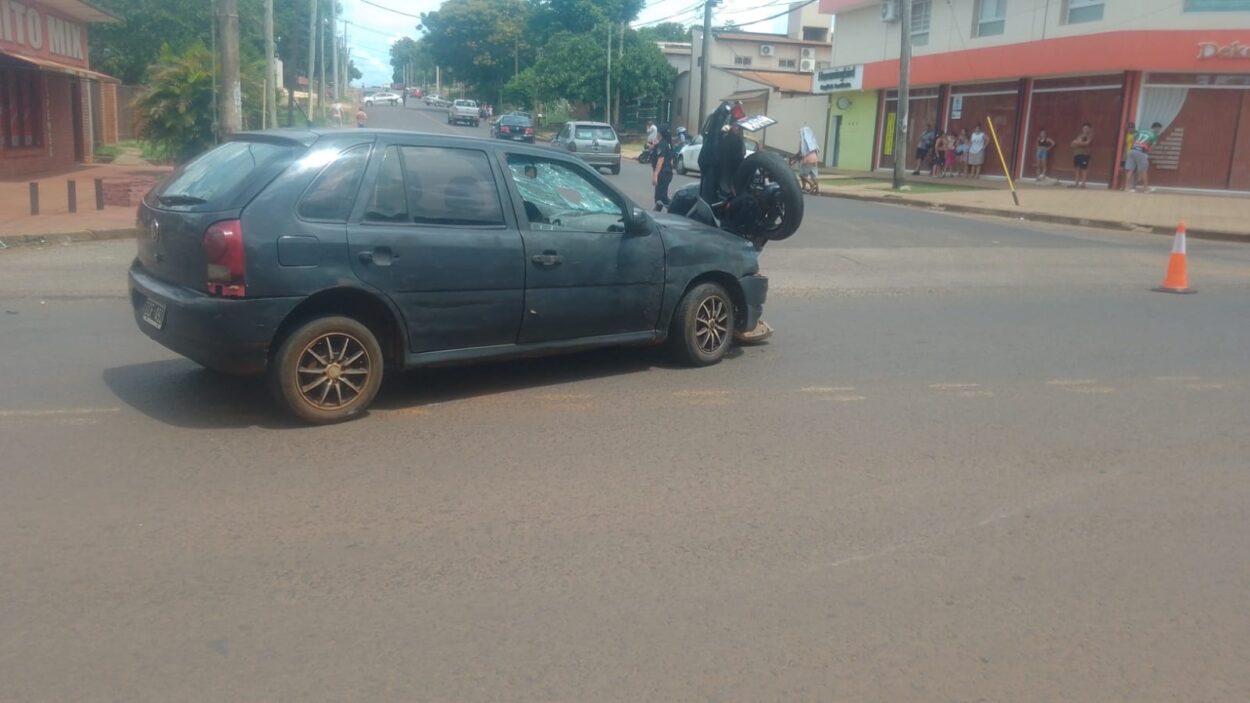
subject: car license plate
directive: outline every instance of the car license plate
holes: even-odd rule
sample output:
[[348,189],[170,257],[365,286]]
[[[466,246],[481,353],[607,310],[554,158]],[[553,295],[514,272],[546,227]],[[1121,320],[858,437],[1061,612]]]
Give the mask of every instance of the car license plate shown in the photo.
[[512,138],[514,140],[522,141],[524,140],[524,136],[522,135],[513,135]]
[[162,328],[165,320],[166,310],[166,306],[162,303],[150,299],[145,302],[142,314],[142,320],[158,329]]

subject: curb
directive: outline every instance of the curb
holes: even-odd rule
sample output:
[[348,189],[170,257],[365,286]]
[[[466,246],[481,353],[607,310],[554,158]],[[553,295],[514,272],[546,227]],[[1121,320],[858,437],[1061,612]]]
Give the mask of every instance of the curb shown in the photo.
[[66,244],[83,242],[115,240],[136,238],[140,231],[132,227],[123,229],[89,230],[50,234],[32,234],[5,236],[0,236],[0,249],[18,246],[33,246],[55,244]]
[[[982,215],[1014,220],[1022,220],[1108,229],[1173,236],[1176,227],[1096,219],[985,207],[954,204],[942,204],[894,195],[872,195],[822,190],[818,196],[922,208],[942,212]],[[1250,233],[1244,233],[1187,228],[1187,237],[1199,239],[1250,244]]]

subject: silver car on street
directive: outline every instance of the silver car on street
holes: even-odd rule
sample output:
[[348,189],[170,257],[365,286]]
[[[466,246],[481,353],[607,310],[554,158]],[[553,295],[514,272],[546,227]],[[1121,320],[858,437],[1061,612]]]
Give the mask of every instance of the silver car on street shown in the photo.
[[572,153],[596,168],[608,168],[612,174],[619,174],[621,166],[621,146],[618,136],[611,125],[603,122],[579,121],[566,122],[561,130],[552,140],[553,147]]

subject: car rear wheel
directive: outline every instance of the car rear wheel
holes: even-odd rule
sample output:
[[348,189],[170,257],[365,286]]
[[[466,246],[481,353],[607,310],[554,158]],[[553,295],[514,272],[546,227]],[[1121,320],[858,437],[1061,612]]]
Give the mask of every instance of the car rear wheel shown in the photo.
[[339,316],[329,316],[311,320],[297,329],[284,340],[273,360],[270,371],[270,383],[275,396],[298,418],[311,424],[325,424],[343,421],[357,416],[369,406],[381,386],[384,362],[380,346],[375,336],[366,326],[351,318]]
[[707,282],[699,285],[690,290],[680,302],[674,314],[670,329],[669,343],[676,358],[683,363],[693,366],[709,366],[721,361],[729,349],[735,328],[735,311],[731,297],[723,287],[717,283]]
[[615,175],[619,175],[621,170],[620,164],[619,163],[610,167],[611,174]]

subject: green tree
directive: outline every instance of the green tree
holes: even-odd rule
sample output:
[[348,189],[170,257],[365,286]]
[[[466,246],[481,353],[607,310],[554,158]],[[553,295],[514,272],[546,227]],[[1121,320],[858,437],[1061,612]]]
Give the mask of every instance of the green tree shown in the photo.
[[638,36],[646,41],[689,42],[691,37],[690,28],[674,22],[665,22],[654,25],[637,29]]
[[523,0],[445,0],[437,11],[421,14],[421,26],[427,33],[420,44],[428,44],[428,54],[432,61],[450,72],[456,79],[468,82],[482,91],[491,91],[502,86],[519,71],[521,66],[530,62],[532,53],[525,30],[528,7]]
[[156,60],[147,75],[147,89],[134,103],[135,113],[141,133],[170,161],[180,162],[208,148],[214,143],[213,75],[213,58],[210,51],[201,43],[196,43],[181,53],[174,51],[168,43],[160,46]]

